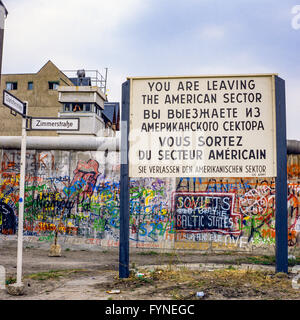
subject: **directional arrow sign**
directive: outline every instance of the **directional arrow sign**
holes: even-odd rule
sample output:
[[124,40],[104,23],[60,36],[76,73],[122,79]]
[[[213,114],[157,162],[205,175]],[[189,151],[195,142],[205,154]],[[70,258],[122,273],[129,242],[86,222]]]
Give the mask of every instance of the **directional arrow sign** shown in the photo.
[[79,118],[31,118],[30,127],[29,131],[30,130],[45,130],[50,131],[48,130],[59,131],[79,131]]
[[26,115],[26,104],[10,93],[8,91],[4,90],[3,91],[3,104],[8,107],[15,112],[16,112],[23,116],[24,118]]

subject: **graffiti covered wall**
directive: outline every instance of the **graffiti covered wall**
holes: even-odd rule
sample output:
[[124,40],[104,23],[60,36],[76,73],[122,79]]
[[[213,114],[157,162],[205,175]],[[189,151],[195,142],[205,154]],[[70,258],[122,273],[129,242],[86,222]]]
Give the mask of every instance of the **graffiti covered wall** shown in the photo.
[[[181,178],[175,179],[144,178],[131,181],[130,190],[130,246],[139,248],[217,250],[228,250],[251,251],[262,249],[274,253],[275,237],[275,181],[271,179],[235,178],[225,179]],[[25,240],[40,243],[52,243],[56,232],[61,244],[86,244],[92,246],[119,246],[119,152],[89,151],[91,152],[51,150],[53,151],[28,150],[26,158],[26,171],[24,229]],[[20,150],[0,150],[0,236],[2,240],[15,239],[18,223]],[[289,245],[291,249],[298,249],[300,245],[299,189],[300,183],[300,155],[289,155],[288,160],[288,209]]]

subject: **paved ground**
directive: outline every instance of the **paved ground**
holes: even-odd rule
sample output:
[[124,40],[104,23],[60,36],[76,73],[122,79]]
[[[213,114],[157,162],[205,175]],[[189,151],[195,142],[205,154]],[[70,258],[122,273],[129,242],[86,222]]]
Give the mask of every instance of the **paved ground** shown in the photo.
[[[197,292],[205,292],[205,298],[210,299],[300,299],[300,290],[291,289],[292,274],[278,278],[274,273],[275,267],[241,263],[244,255],[220,254],[201,254],[196,252],[158,253],[151,251],[130,251],[130,268],[133,270],[129,279],[118,279],[119,258],[118,249],[92,251],[82,250],[64,250],[61,257],[48,257],[49,250],[35,248],[26,246],[23,253],[23,274],[25,289],[25,294],[21,296],[10,296],[5,289],[0,291],[0,300],[140,300],[159,300],[192,299],[196,296]],[[0,260],[0,265],[5,266],[7,283],[14,281],[16,276],[16,246],[7,247],[2,244]],[[275,286],[280,285],[279,289]]]

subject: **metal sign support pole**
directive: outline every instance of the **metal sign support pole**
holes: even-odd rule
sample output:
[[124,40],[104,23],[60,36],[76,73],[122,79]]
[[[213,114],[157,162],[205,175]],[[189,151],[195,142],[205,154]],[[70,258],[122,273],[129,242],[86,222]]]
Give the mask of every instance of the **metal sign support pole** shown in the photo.
[[[17,285],[22,285],[22,264],[23,244],[23,231],[24,209],[24,200],[25,180],[26,158],[26,139],[27,135],[26,132],[26,128],[27,120],[25,115],[22,119],[22,129],[21,152],[20,174],[19,195],[19,203],[18,226],[18,232],[17,265]],[[26,102],[26,115],[28,108]]]
[[129,123],[129,116],[130,108],[129,110],[130,90],[130,82],[126,81],[122,86],[122,93],[121,136],[121,157],[120,180],[120,228],[119,251],[119,278],[129,278],[129,219],[130,213],[129,190],[129,185],[130,181],[129,174],[128,149]]
[[288,273],[288,222],[287,199],[287,154],[286,131],[286,114],[285,91],[285,81],[277,76],[275,76],[275,89],[276,111],[276,138],[277,166],[276,189],[276,193],[275,197],[276,201],[275,232],[276,244],[276,272],[281,272]]

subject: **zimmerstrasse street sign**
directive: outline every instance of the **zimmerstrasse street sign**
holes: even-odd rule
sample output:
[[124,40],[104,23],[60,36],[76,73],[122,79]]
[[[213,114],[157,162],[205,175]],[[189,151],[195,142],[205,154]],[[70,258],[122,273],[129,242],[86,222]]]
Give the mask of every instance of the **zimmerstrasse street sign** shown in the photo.
[[59,131],[79,131],[80,126],[79,125],[80,123],[79,118],[31,118],[30,121],[30,126],[29,130],[43,130],[52,131],[50,130]]

